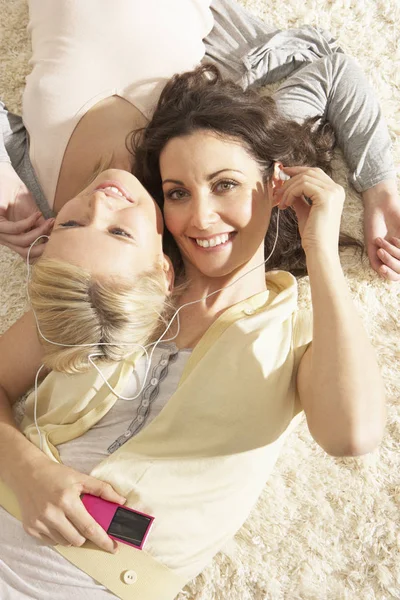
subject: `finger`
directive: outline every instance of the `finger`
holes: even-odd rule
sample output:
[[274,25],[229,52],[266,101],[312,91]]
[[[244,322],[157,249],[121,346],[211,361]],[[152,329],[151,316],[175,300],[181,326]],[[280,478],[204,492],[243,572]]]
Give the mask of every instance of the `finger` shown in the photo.
[[43,534],[29,534],[40,542],[47,546],[54,546],[55,544],[54,540]]
[[379,259],[376,246],[373,244],[368,244],[367,251],[371,267],[379,274],[382,275],[380,271],[380,269],[383,265],[381,260]]
[[400,281],[400,274],[397,273],[392,270],[385,265],[382,265],[379,269],[378,273],[385,279],[389,281],[398,282]]
[[125,504],[126,498],[121,495],[115,491],[111,485],[94,477],[87,476],[83,482],[83,487],[82,491],[102,498],[105,500],[119,504]]
[[367,248],[368,255],[371,267],[384,279],[390,281],[400,281],[400,277],[399,273],[394,271],[388,266],[381,261],[378,254],[376,246],[374,244],[370,243]]
[[327,196],[332,192],[320,184],[320,182],[311,181],[303,177],[302,179],[292,180],[284,191],[279,204],[279,208],[285,208],[289,206],[297,199],[301,199],[303,195],[307,196],[314,202],[320,200],[323,195]]
[[38,227],[44,224],[51,219],[45,219],[45,218],[41,213],[37,220],[35,224],[36,227]]
[[295,199],[291,207],[294,211],[296,215],[298,223],[300,234],[302,234],[303,229],[309,215],[311,209],[310,206],[305,203],[300,199]]
[[41,215],[41,212],[36,212],[24,219],[15,222],[9,221],[3,217],[0,220],[0,234],[16,235],[24,233],[30,230],[35,224]]
[[100,548],[111,553],[115,553],[116,549],[116,546],[111,538],[107,534],[104,529],[100,526],[88,512],[83,503],[80,501],[73,505],[73,509],[71,512],[67,512],[67,516],[73,525],[84,538],[90,540]]
[[48,539],[52,540],[52,543],[68,547],[73,545],[79,547],[83,545],[86,540],[75,529],[76,533],[75,536],[70,536],[75,540],[79,541],[76,543],[72,543],[67,535],[64,535],[64,531],[59,531],[56,529],[49,527],[48,530]]
[[400,238],[394,236],[389,239],[390,243],[396,247],[400,249]]
[[[1,236],[0,237],[0,243],[21,256],[22,258],[26,260],[28,254],[29,248],[22,248],[13,244],[2,241]],[[44,250],[46,244],[38,244],[33,246],[30,252],[30,259],[31,261],[40,257]]]
[[49,531],[51,535],[50,537],[55,540],[60,540],[56,543],[59,543],[63,545],[79,547],[85,543],[86,539],[64,515],[57,520],[56,527],[50,527]]
[[48,235],[52,228],[54,224],[54,219],[50,219],[43,224],[39,227],[36,227],[25,233],[15,234],[7,234],[1,233],[1,239],[3,243],[7,242],[11,243],[15,246],[26,248],[30,246],[36,239],[42,235]]
[[52,545],[59,544],[64,545],[69,545],[69,543],[55,528],[49,527],[44,523],[40,522],[35,525],[35,527],[25,526],[24,525],[24,529],[30,536],[42,541],[48,545]]
[[394,257],[388,252],[382,248],[378,249],[377,254],[379,258],[382,262],[387,267],[392,270],[395,274],[400,275],[400,260],[399,260]]
[[317,167],[301,166],[284,166],[282,170],[290,176],[293,177],[298,174],[303,174],[307,171],[311,175],[317,179],[324,181],[332,181],[330,177],[321,169]]
[[[377,237],[376,242],[379,247],[384,250],[396,259],[400,261],[400,239],[398,245],[391,243],[383,238],[378,238]],[[391,238],[392,240],[397,241],[397,239],[395,238]],[[378,253],[379,255],[379,250]]]
[[35,226],[27,231],[17,234],[9,234],[0,232],[0,237],[3,242],[11,243],[16,246],[23,247],[28,247],[41,235],[48,235],[52,228],[54,223],[50,221],[46,221],[43,225],[37,227]]

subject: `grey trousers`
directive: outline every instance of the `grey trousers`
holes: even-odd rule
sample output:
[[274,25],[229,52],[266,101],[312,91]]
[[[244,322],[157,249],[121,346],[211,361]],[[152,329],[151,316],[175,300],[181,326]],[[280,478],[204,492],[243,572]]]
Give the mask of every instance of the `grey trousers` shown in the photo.
[[[355,61],[344,54],[327,32],[310,27],[283,31],[277,30],[254,17],[233,0],[213,0],[211,6],[215,22],[213,29],[205,40],[206,54],[204,61],[216,64],[224,76],[232,79],[245,88],[249,86],[261,86],[287,78],[274,95],[282,114],[298,121],[314,116],[322,116],[331,123],[350,170],[350,181],[358,192],[364,191],[378,182],[396,177],[391,151],[390,137],[375,96],[365,77]],[[53,215],[38,182],[29,158],[29,139],[21,118],[6,112],[4,105],[0,103],[0,138],[0,160],[10,160],[18,174],[32,192],[39,208],[47,219]]]
[[253,16],[231,0],[214,0],[211,5],[215,21],[215,26],[205,41],[207,54],[205,59],[216,64],[224,75],[239,83],[244,87],[266,85],[288,77],[273,95],[283,115],[300,122],[309,117],[321,116],[333,126],[337,142],[343,153],[350,171],[349,178],[356,191],[361,192],[386,179],[395,179],[396,175],[391,149],[391,140],[376,97],[365,76],[355,60],[344,54],[327,32],[310,27],[285,31],[275,30]]

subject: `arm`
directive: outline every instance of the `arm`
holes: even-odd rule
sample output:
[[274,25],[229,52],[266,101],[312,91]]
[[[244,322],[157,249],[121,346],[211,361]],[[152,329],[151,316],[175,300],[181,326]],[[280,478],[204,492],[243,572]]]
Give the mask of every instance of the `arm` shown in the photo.
[[[297,214],[303,247],[306,254],[311,291],[314,321],[312,344],[303,357],[298,370],[297,383],[301,404],[304,409],[311,434],[320,446],[328,453],[337,456],[362,454],[373,450],[382,438],[386,417],[384,388],[375,355],[352,300],[341,267],[338,254],[338,241],[341,214],[344,201],[344,190],[319,169],[312,169],[305,167],[285,168],[288,174],[294,176],[282,187],[281,204],[292,205]],[[301,199],[302,193],[311,198],[313,204],[309,208]]]
[[[15,170],[11,159],[16,157],[10,156],[6,148],[6,140],[13,140],[14,133],[8,118],[8,113],[3,102],[0,101],[0,244],[4,245],[26,258],[29,247],[36,238],[43,234],[49,234],[53,221],[44,219],[41,213],[37,208],[34,198]],[[31,258],[37,258],[43,251],[43,245],[38,245],[31,249]],[[22,142],[17,142],[14,147],[19,147]]]
[[351,456],[371,452],[381,441],[386,417],[384,388],[374,352],[349,293],[338,256],[319,255],[311,252],[307,257],[307,264],[310,281],[313,311],[313,342],[301,361],[298,374],[298,387],[301,403],[305,412],[309,429],[314,439],[328,453],[335,456]]
[[[27,313],[0,338],[0,476],[12,488],[13,475],[21,471],[25,466],[29,469],[36,460],[43,458],[42,452],[27,440],[16,426],[11,407],[17,399],[31,388],[34,382],[36,372],[41,365],[42,351],[36,332],[36,328],[32,313]],[[23,365],[23,368],[16,368],[17,365]]]
[[11,163],[11,161],[7,151],[5,147],[5,138],[6,134],[11,132],[10,130],[9,123],[7,117],[7,111],[4,103],[0,100],[0,163],[4,162]]
[[0,338],[0,477],[16,495],[20,506],[25,530],[36,538],[52,543],[69,544],[81,546],[88,538],[103,549],[113,553],[114,544],[104,531],[87,512],[79,498],[82,493],[90,493],[120,504],[124,503],[125,499],[115,492],[110,485],[52,461],[32,443],[27,440],[17,427],[12,412],[11,405],[33,385],[36,373],[42,362],[42,349],[36,331],[36,324],[32,312],[28,312]]

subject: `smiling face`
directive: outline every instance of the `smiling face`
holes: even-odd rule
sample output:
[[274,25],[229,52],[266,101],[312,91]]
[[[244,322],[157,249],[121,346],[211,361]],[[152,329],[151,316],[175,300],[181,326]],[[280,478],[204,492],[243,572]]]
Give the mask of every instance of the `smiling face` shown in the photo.
[[244,266],[248,269],[261,263],[264,259],[264,239],[269,223],[272,204],[272,183],[264,183],[260,167],[243,146],[235,140],[220,137],[208,131],[198,131],[190,135],[172,139],[164,148],[160,157],[160,170],[163,183],[165,224],[173,236],[181,253],[187,276],[192,278],[198,275],[209,277],[222,277],[236,273]]
[[93,274],[124,276],[131,278],[163,262],[162,243],[163,222],[160,210],[146,190],[135,177],[125,170],[110,169],[100,174],[85,190],[65,204],[57,216],[52,233],[42,256],[62,260],[81,267]]

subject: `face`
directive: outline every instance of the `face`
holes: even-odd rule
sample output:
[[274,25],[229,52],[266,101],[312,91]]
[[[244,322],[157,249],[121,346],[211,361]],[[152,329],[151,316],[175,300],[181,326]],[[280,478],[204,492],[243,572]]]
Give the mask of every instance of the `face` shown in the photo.
[[180,250],[187,274],[191,277],[200,274],[210,277],[221,277],[235,273],[246,264],[246,269],[264,261],[264,239],[269,223],[272,204],[272,184],[264,183],[260,167],[243,146],[235,140],[220,137],[208,132],[200,131],[187,136],[175,138],[168,142],[160,157],[160,170],[163,183],[165,224],[173,236]]
[[110,169],[100,174],[85,190],[65,204],[57,216],[54,226],[43,255],[47,258],[56,258],[84,268],[93,274],[110,275],[120,275],[131,278],[163,262],[162,244],[163,220],[159,209],[149,194],[136,178],[127,171]]

